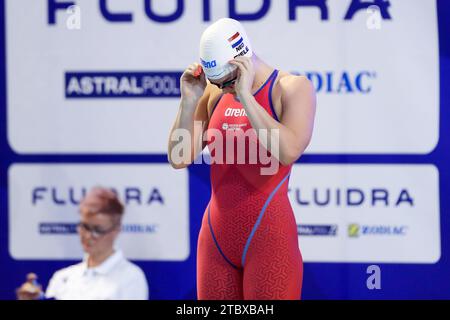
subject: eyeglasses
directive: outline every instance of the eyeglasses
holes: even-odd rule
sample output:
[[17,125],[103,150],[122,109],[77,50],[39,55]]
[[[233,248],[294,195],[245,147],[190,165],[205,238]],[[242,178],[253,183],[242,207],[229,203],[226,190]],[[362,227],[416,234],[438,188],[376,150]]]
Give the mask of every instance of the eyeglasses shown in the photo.
[[237,76],[232,79],[224,82],[220,84],[215,83],[210,81],[212,83],[210,84],[216,85],[219,89],[223,89],[232,85],[237,81]]
[[92,236],[92,237],[97,239],[111,232],[116,229],[117,225],[118,224],[116,224],[111,227],[107,229],[102,229],[97,226],[91,226],[85,223],[81,222],[80,221],[77,225],[77,231],[80,232],[89,232]]

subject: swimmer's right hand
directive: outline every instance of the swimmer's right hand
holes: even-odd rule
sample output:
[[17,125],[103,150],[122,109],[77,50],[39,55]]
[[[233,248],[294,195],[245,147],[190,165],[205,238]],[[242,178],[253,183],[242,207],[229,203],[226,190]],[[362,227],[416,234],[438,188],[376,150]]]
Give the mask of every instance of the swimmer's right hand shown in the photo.
[[183,73],[180,80],[181,88],[181,98],[188,101],[197,102],[202,96],[207,85],[206,78],[205,74],[200,64],[194,63],[190,65]]

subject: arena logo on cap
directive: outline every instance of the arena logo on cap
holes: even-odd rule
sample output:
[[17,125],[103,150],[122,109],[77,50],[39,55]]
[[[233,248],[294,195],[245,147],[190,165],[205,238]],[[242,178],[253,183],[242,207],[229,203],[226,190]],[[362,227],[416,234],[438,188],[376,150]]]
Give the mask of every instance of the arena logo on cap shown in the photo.
[[208,69],[213,68],[217,66],[217,64],[216,60],[209,61],[205,61],[202,59],[200,59],[203,66]]

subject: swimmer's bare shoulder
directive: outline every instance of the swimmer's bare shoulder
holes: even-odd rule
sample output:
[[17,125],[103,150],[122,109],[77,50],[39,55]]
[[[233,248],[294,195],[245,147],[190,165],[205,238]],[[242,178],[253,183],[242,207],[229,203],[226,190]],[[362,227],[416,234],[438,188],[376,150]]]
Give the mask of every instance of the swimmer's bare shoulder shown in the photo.
[[295,75],[288,72],[282,71],[280,70],[277,80],[281,89],[285,89],[286,87],[299,86],[308,86],[312,85],[310,80],[306,77],[302,75]]
[[[304,95],[308,95],[315,94],[315,90],[313,85],[311,81],[306,77],[302,75],[295,75],[285,72],[283,72],[280,78],[279,82],[279,86],[281,90],[281,94],[286,98],[294,95],[298,98]],[[299,95],[295,94],[295,93],[303,92]]]
[[283,114],[282,97],[290,92],[294,90],[299,90],[314,91],[313,86],[311,82],[307,77],[300,75],[295,75],[285,71],[280,70],[275,84],[273,88],[272,95],[272,99],[277,116],[281,119]]

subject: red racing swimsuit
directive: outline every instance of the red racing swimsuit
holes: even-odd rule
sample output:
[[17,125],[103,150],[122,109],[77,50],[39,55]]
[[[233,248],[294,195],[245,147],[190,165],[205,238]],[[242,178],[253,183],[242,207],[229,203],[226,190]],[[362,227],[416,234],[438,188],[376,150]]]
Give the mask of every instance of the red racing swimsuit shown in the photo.
[[[203,217],[198,243],[197,270],[197,287],[199,299],[300,299],[301,293],[303,270],[302,258],[299,249],[296,223],[287,193],[290,172],[292,165],[284,166],[280,164],[275,174],[263,175],[260,169],[268,166],[267,162],[263,165],[258,157],[257,163],[249,162],[250,152],[245,155],[245,164],[239,163],[235,145],[234,154],[224,149],[224,164],[211,162],[211,177],[212,195]],[[252,127],[241,103],[234,99],[233,94],[226,94],[221,97],[211,113],[207,136],[212,159],[218,154],[215,150],[211,151],[211,143],[216,139],[210,131],[221,132],[224,146],[229,138],[226,134],[231,130],[238,136]],[[278,121],[272,104],[271,93],[278,73],[276,69],[254,96],[257,102],[273,117]],[[245,145],[245,149],[250,148],[249,144],[252,139],[247,139]],[[226,159],[230,159],[230,153],[233,163],[227,163]]]

